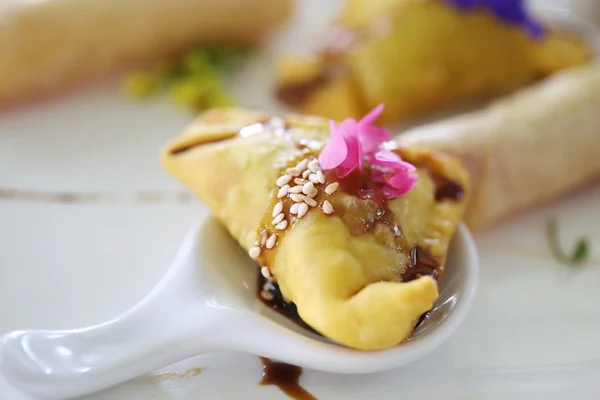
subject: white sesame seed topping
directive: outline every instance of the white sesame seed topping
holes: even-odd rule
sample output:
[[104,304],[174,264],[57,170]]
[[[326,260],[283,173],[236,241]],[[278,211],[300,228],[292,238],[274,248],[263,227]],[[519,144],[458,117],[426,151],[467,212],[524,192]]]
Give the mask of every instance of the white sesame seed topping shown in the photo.
[[268,301],[272,301],[274,298],[273,294],[271,292],[267,291],[261,291],[261,296],[264,300]]
[[288,224],[287,220],[283,220],[276,225],[275,224],[275,229],[280,230],[285,230],[287,228]]
[[292,178],[292,176],[290,175],[284,174],[286,175],[283,175],[277,179],[276,183],[278,187],[282,187],[290,182]]
[[304,171],[307,167],[308,163],[308,159],[305,159],[303,160],[297,164],[296,168],[300,170],[300,171]]
[[298,193],[293,193],[295,194],[290,194],[290,199],[296,203],[300,203],[303,202],[304,197],[303,195]]
[[287,184],[280,188],[277,196],[278,198],[282,198],[286,196],[287,196],[288,192],[289,192],[290,186]]
[[307,182],[309,183],[304,184],[302,188],[302,192],[306,195],[310,194],[311,193],[315,190],[315,187],[313,183],[311,182]]
[[290,187],[289,193],[293,193],[291,194],[297,193],[301,193],[302,191],[302,185],[297,185],[291,188]]
[[290,208],[290,213],[293,214],[298,214],[300,206],[304,204],[305,203],[294,203]]
[[304,185],[309,182],[308,180],[301,178],[295,178],[294,181],[297,185]]
[[303,201],[310,206],[313,207],[317,206],[317,202],[313,199],[307,196],[303,196]]
[[321,170],[318,160],[315,159],[308,164],[308,168],[311,172],[316,173],[316,172]]
[[318,189],[315,188],[312,192],[307,194],[308,197],[312,198],[316,197],[318,193]]
[[282,202],[278,202],[273,208],[272,217],[275,217],[279,215],[283,210],[283,204]]
[[262,266],[261,269],[261,273],[264,278],[269,278],[271,277],[271,273],[270,272],[269,267],[265,266]]
[[308,211],[308,205],[305,203],[296,203],[299,204],[298,214],[298,218],[302,218]]
[[277,243],[278,236],[276,235],[278,234],[272,234],[268,239],[266,244],[266,248],[268,249],[272,249]]
[[282,213],[280,213],[273,219],[272,224],[272,225],[276,225],[283,221],[283,220],[285,217],[286,216]]
[[319,183],[323,184],[325,183],[325,179],[324,175],[322,171],[317,171],[316,175]]
[[311,172],[310,170],[305,170],[302,174],[302,178],[305,179],[306,179],[310,176]]
[[301,175],[302,173],[302,171],[297,168],[290,168],[286,169],[286,174],[288,174],[294,177],[297,177]]
[[268,239],[268,232],[266,230],[262,230],[261,235],[261,246],[263,247],[265,246]]
[[323,212],[326,214],[330,214],[334,212],[333,205],[327,200],[325,200],[322,205]]
[[309,181],[310,181],[315,184],[318,184],[319,182],[319,180],[316,174],[312,173],[308,176]]
[[339,185],[339,183],[337,182],[333,182],[327,186],[325,190],[326,194],[331,195],[338,189]]
[[261,248],[257,246],[253,246],[249,251],[249,256],[254,259],[258,258],[260,256],[261,252]]

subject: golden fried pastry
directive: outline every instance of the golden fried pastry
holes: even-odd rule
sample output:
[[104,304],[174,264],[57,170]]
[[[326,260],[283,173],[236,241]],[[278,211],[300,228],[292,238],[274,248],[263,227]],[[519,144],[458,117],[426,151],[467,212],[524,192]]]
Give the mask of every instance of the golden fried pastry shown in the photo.
[[[415,169],[405,171],[412,184],[402,190],[403,195],[389,195],[392,171],[380,168],[374,159],[341,175],[338,169],[325,169],[323,155],[326,147],[333,144],[326,120],[316,117],[291,116],[285,119],[273,118],[265,113],[236,109],[216,109],[201,114],[184,132],[165,147],[161,155],[164,168],[187,186],[193,189],[234,237],[262,267],[262,274],[267,277],[270,285],[277,284],[284,298],[295,304],[302,320],[322,335],[347,346],[367,350],[387,348],[398,344],[410,335],[421,315],[429,310],[438,296],[437,282],[442,278],[448,247],[463,213],[469,189],[466,170],[458,159],[427,151],[396,149],[391,152],[379,150],[374,157],[384,154]],[[262,295],[270,301],[273,297],[266,288]]]
[[600,78],[600,64],[594,64],[563,72],[522,92],[503,99],[480,111],[412,129],[398,138],[398,145],[449,153],[461,158],[469,169],[473,188],[465,220],[471,229],[479,229],[526,208],[554,198],[575,188],[600,178]]
[[291,12],[291,1],[287,0],[89,0],[54,0],[32,1],[5,0],[0,2],[0,103],[38,96],[129,65],[135,63],[154,61],[176,54],[194,44],[255,44],[265,32],[283,21]]
[[541,37],[534,37],[520,26],[508,24],[496,17],[488,9],[461,10],[450,5],[451,0],[351,0],[346,2],[340,16],[325,38],[323,46],[311,57],[283,56],[278,65],[278,98],[302,112],[338,119],[362,115],[380,103],[386,104],[385,121],[404,120],[442,109],[503,94],[561,70],[586,63],[591,59],[591,52],[581,39],[565,32],[546,30]]

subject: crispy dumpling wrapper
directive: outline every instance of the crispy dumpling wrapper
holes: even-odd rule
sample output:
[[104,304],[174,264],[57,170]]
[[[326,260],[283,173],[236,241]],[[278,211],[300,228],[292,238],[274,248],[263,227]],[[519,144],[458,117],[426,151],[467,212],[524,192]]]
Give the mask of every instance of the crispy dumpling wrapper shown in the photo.
[[408,130],[397,138],[397,143],[401,146],[437,151],[456,156],[463,160],[469,171],[472,185],[469,204],[464,219],[471,230],[483,229],[539,204],[550,201],[575,189],[597,181],[600,177],[600,87],[600,63],[595,63],[562,72],[525,90],[495,102],[481,110]]
[[387,105],[382,117],[387,121],[406,121],[455,106],[484,100],[522,87],[535,80],[568,68],[588,63],[592,57],[591,49],[583,39],[565,31],[549,28],[542,38],[531,38],[522,27],[505,23],[484,10],[460,11],[444,0],[352,0],[346,2],[333,26],[323,37],[324,44],[309,57],[290,55],[283,55],[278,65],[278,97],[301,112],[338,119],[361,116],[381,102]]
[[[356,174],[339,181],[332,171],[325,171],[324,182],[314,185],[319,190],[305,215],[292,214],[290,209],[295,202],[289,195],[278,199],[279,189],[277,182],[287,169],[317,156],[330,138],[327,123],[321,118],[294,116],[284,119],[272,118],[264,113],[237,109],[217,109],[203,113],[183,133],[164,148],[162,158],[164,168],[192,189],[247,251],[260,246],[259,265],[268,266],[284,297],[295,304],[302,320],[324,336],[350,347],[367,350],[389,348],[408,338],[422,314],[430,310],[438,295],[437,280],[441,279],[447,251],[465,207],[468,182],[466,171],[457,159],[425,151],[395,150],[403,159],[418,166],[418,184],[407,195],[388,201],[376,196],[365,196],[354,187],[360,179]],[[286,223],[278,228],[273,210],[278,203],[282,204]],[[334,193],[328,195],[324,188],[335,182],[341,184]],[[269,249],[264,240],[276,234],[276,244]],[[325,214],[325,199],[331,203],[334,212]]]

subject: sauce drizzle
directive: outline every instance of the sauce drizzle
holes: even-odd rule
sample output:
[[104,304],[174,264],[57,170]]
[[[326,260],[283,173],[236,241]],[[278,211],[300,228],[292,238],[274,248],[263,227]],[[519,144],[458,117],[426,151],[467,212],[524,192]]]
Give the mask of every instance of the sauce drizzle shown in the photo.
[[[298,313],[296,305],[292,302],[286,302],[280,290],[279,285],[274,283],[267,286],[267,281],[260,272],[258,274],[257,299],[271,309],[279,313],[292,321],[301,327],[307,330],[319,334],[301,319]],[[264,288],[273,295],[273,300],[267,300],[261,296],[262,289]]]
[[459,202],[463,200],[464,196],[464,190],[462,186],[457,183],[448,180],[436,179],[436,183],[435,200],[438,202],[448,200]]
[[302,373],[302,369],[303,368],[287,364],[273,361],[267,358],[261,357],[261,360],[263,364],[263,376],[260,385],[264,386],[269,385],[275,385],[291,398],[297,400],[318,400],[316,398],[299,384],[299,379]]

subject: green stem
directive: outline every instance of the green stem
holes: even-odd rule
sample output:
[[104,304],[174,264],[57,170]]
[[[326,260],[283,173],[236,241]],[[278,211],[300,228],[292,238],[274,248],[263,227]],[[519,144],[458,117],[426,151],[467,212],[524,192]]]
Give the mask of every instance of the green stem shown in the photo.
[[564,264],[571,265],[579,265],[584,263],[587,261],[589,254],[589,244],[587,238],[581,238],[570,255],[565,253],[559,242],[558,225],[556,218],[550,219],[547,224],[547,237],[551,253],[559,261]]

